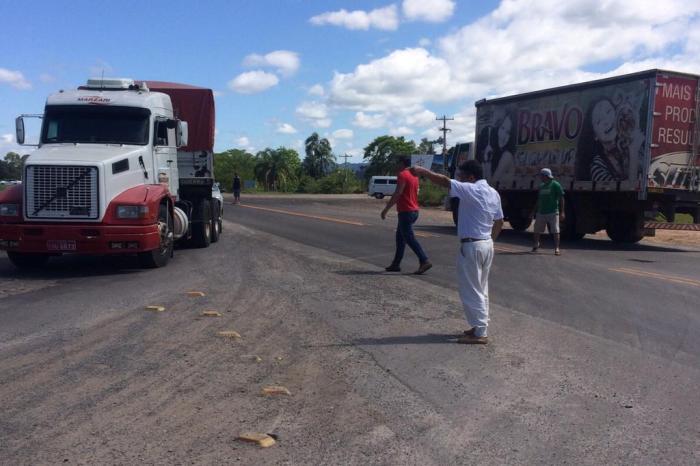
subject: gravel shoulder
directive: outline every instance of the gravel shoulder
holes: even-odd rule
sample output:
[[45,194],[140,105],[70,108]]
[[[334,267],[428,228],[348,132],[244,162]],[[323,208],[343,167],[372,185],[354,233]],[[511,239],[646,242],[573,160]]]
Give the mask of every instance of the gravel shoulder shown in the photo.
[[[684,363],[683,353],[670,360],[655,357],[501,307],[493,308],[492,346],[466,347],[445,342],[445,337],[459,332],[464,326],[455,292],[409,276],[385,276],[373,266],[226,222],[226,248],[207,279],[180,285],[182,293],[172,293],[120,312],[87,327],[8,345],[0,352],[0,404],[0,463],[7,464],[260,464],[492,464],[575,463],[697,464],[700,449],[698,371]],[[275,434],[279,443],[265,450],[234,440],[244,430]],[[285,385],[292,396],[262,397],[259,390],[265,385]],[[243,339],[231,340],[216,336],[221,330],[237,330]],[[193,287],[207,293],[204,298],[189,298],[183,293]],[[153,314],[142,307],[153,304],[165,305],[167,311]],[[205,309],[219,310],[223,317],[201,317]]]

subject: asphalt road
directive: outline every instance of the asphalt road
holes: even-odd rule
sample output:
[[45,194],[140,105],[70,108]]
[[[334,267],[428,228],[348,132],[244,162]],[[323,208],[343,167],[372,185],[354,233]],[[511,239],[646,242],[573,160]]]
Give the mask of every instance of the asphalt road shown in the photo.
[[[497,255],[493,265],[490,284],[491,303],[535,317],[558,323],[579,331],[624,344],[639,350],[700,368],[700,279],[700,249],[669,247],[648,244],[620,245],[605,239],[588,239],[564,245],[564,254],[558,258],[552,254],[552,244],[545,239],[540,254],[530,254],[531,234],[505,230],[496,245]],[[393,256],[395,216],[382,221],[378,215],[385,202],[365,198],[316,200],[260,196],[246,199],[242,206],[235,206],[230,216],[235,222],[295,241],[364,261],[382,267],[388,265]],[[458,245],[456,230],[445,212],[425,211],[416,226],[420,241],[435,266],[421,279],[456,291],[454,262]],[[402,272],[409,273],[417,268],[416,257],[407,249]],[[312,215],[320,218],[294,215]]]
[[[43,271],[19,274],[2,256],[0,266],[0,464],[697,464],[700,460],[700,376],[699,343],[700,251],[647,245],[623,247],[596,238],[566,246],[560,258],[547,250],[531,256],[528,235],[506,231],[499,241],[491,279],[492,323],[488,347],[465,347],[448,341],[465,327],[454,282],[455,232],[445,212],[425,211],[416,229],[435,266],[425,276],[412,276],[416,261],[408,250],[403,275],[382,272],[393,253],[393,218],[379,220],[380,201],[359,197],[246,197],[242,206],[227,205],[224,237],[206,250],[182,249],[165,269],[139,271],[133,259],[67,257],[51,261]],[[266,451],[234,440],[245,430],[275,434],[279,443]],[[260,397],[262,386],[282,384],[290,389],[291,397]],[[230,340],[216,336],[221,330],[237,330],[243,338]],[[164,305],[162,314],[144,310],[147,305]],[[222,317],[203,317],[203,310],[217,310]],[[202,290],[204,297],[188,297],[191,290]]]

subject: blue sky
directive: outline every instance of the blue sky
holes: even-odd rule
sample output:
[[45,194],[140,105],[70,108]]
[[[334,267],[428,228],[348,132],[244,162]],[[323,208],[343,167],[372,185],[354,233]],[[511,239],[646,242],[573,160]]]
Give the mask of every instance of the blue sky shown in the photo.
[[6,39],[0,46],[0,152],[16,149],[12,139],[14,117],[21,113],[40,113],[47,95],[59,89],[74,88],[95,74],[181,82],[213,88],[216,92],[217,118],[216,151],[239,147],[254,151],[282,145],[301,149],[300,143],[314,130],[330,139],[336,154],[351,153],[354,161],[360,161],[362,148],[380,134],[396,134],[419,141],[421,137],[437,138],[435,115],[454,116],[452,142],[473,139],[473,102],[481,98],[537,89],[653,67],[700,73],[700,32],[698,16],[700,1],[552,0],[457,1],[449,0],[344,1],[263,0],[255,1],[48,1],[18,2],[0,0],[0,14]]

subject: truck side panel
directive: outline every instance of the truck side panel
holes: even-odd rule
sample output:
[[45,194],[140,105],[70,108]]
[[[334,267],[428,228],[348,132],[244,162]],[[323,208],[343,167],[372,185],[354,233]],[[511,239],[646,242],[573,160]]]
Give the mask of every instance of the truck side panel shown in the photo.
[[686,191],[690,190],[697,191],[700,161],[695,134],[697,130],[695,124],[697,108],[698,78],[686,75],[677,75],[661,72],[657,79],[654,103],[654,115],[651,139],[651,163],[649,168],[648,187],[653,188],[660,188]]
[[536,175],[542,167],[550,167],[566,189],[589,191],[641,191],[645,185],[642,181],[642,166],[648,141],[649,96],[653,86],[653,76],[617,80],[556,93],[526,96],[478,105],[477,111],[476,142],[475,158],[482,164],[486,177],[493,186],[500,190],[531,190],[536,188]]

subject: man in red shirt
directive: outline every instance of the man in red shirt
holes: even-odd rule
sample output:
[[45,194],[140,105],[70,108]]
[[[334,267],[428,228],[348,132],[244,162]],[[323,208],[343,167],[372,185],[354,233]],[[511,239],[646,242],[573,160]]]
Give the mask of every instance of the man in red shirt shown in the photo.
[[398,214],[398,223],[396,231],[396,251],[392,263],[384,269],[389,272],[400,272],[400,264],[404,254],[406,243],[417,256],[420,264],[415,274],[422,274],[433,266],[415,237],[413,230],[413,225],[418,218],[419,213],[418,200],[418,194],[419,180],[409,170],[411,163],[410,157],[400,157],[397,163],[397,186],[394,193],[381,213],[381,219],[385,219],[388,212],[395,203]]

